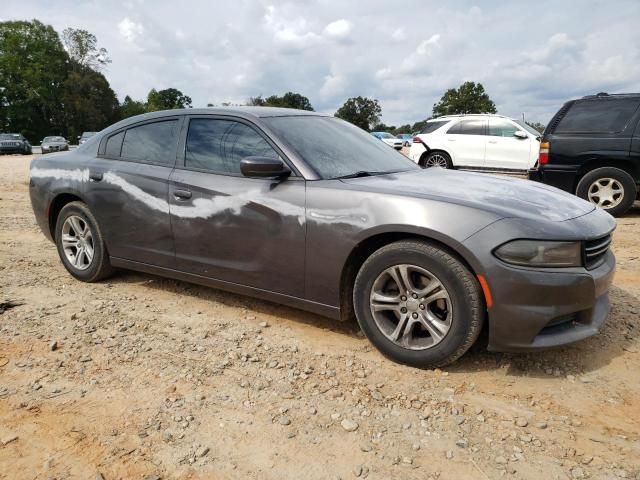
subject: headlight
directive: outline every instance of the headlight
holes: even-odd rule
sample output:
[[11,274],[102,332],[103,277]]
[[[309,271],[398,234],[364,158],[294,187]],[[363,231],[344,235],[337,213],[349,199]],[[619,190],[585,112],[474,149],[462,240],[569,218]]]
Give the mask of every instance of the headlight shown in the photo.
[[494,253],[497,257],[507,263],[524,266],[539,267],[577,267],[582,266],[582,247],[580,242],[547,241],[531,240],[516,240],[507,243],[496,249]]

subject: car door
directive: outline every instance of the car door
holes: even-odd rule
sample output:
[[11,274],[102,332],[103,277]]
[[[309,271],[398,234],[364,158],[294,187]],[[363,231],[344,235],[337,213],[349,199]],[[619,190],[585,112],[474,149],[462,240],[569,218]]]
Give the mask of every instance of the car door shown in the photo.
[[100,227],[111,256],[135,262],[173,268],[175,259],[168,204],[169,176],[174,167],[182,117],[176,116],[141,123],[116,131],[102,139],[97,156],[89,162],[89,181],[86,188],[87,202]]
[[487,138],[487,123],[485,118],[470,118],[463,119],[451,126],[445,135],[446,139],[446,148],[451,156],[454,167],[483,167],[485,164],[485,150]]
[[246,178],[240,173],[240,161],[249,156],[263,156],[285,159],[284,155],[262,131],[248,121],[236,117],[192,116],[185,125],[183,155],[171,176],[169,201],[178,269],[192,274],[298,297],[304,296],[305,214],[305,180],[295,174],[286,179]]
[[[485,164],[486,168],[492,168],[516,170],[527,170],[532,167],[535,162],[535,155],[531,156],[534,141],[537,147],[539,143],[513,122],[507,119],[501,118],[489,118],[489,136],[486,147]],[[522,132],[527,136],[524,138],[520,138],[513,135],[518,131]]]

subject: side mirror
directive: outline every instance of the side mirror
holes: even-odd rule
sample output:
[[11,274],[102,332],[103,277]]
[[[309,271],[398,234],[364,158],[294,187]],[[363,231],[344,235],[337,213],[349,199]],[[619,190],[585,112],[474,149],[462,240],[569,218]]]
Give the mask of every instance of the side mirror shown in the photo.
[[518,130],[514,132],[513,136],[519,139],[527,139],[528,137],[528,135],[524,132],[520,130]]
[[241,160],[240,167],[241,172],[245,177],[262,178],[268,178],[289,176],[288,175],[292,172],[281,160],[268,157],[254,156],[250,156]]

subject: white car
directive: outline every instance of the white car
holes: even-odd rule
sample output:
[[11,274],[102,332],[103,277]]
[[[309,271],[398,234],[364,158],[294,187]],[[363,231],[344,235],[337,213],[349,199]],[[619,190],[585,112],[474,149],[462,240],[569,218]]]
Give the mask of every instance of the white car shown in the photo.
[[403,146],[403,140],[398,138],[387,132],[371,132],[371,135],[381,140],[388,145],[398,150],[401,150]]
[[538,158],[540,146],[540,133],[523,122],[499,115],[489,114],[470,114],[466,115],[442,116],[428,121],[422,132],[413,138],[409,156],[413,161],[424,167],[438,166],[445,168],[455,168],[509,172],[523,172],[533,168]]

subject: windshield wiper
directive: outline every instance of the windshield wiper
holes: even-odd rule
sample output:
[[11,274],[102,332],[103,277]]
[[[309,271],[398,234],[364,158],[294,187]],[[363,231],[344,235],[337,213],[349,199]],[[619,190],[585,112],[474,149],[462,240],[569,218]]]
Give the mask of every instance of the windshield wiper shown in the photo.
[[356,178],[372,176],[388,174],[397,172],[393,171],[366,171],[362,170],[353,173],[340,176],[333,177],[329,178],[332,180],[337,179],[341,179]]

